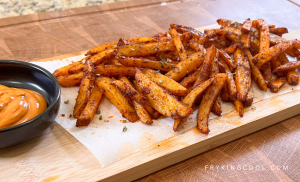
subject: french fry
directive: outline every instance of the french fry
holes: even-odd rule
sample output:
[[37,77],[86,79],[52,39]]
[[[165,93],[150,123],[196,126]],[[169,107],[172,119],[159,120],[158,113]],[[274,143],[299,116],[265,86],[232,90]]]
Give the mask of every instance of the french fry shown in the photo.
[[236,42],[240,42],[241,37],[241,33],[242,34],[240,29],[226,26],[220,28],[225,31],[226,38],[232,41]]
[[222,112],[221,103],[221,97],[222,96],[218,95],[216,100],[214,104],[213,105],[212,110],[211,108],[211,112],[218,116],[221,116]]
[[253,102],[254,96],[254,91],[252,86],[251,86],[247,94],[246,100],[243,102],[244,107],[245,106],[251,106]]
[[233,54],[236,50],[238,46],[237,42],[236,44],[234,44],[229,47],[223,50],[229,55],[230,54]]
[[300,67],[300,61],[292,61],[294,62],[289,62],[285,64],[280,66],[274,70],[273,69],[273,73],[277,73],[278,74],[294,70]]
[[159,60],[163,60],[163,59],[168,61],[168,59],[169,59],[176,62],[180,61],[179,57],[177,52],[162,52],[157,54],[156,55],[156,59]]
[[173,29],[169,30],[169,32],[170,36],[171,34],[172,40],[174,43],[178,53],[181,61],[185,60],[187,59],[187,55],[183,45],[178,34],[175,29]]
[[201,67],[200,68],[195,71],[195,72],[190,74],[183,79],[180,83],[183,87],[187,88],[193,85],[196,80],[199,76],[200,75]]
[[292,86],[298,85],[299,81],[299,76],[295,70],[291,70],[293,71],[288,71],[286,76],[288,84],[290,85],[294,85]]
[[294,57],[299,57],[300,56],[300,52],[298,48],[294,47],[290,49],[288,49],[287,48],[286,53],[291,56]]
[[112,65],[119,66],[124,66],[115,58],[111,60]]
[[131,67],[118,66],[110,65],[106,65],[102,66],[97,66],[95,70],[95,73],[104,76],[108,77],[111,76],[128,76],[133,77],[135,74],[135,68]]
[[190,48],[197,52],[201,52],[204,51],[204,47],[200,44],[196,42],[193,40],[192,39],[189,43]]
[[65,87],[69,87],[78,86],[80,84],[81,80],[83,77],[83,72],[80,72],[75,74],[69,75],[58,76],[57,78],[56,78],[61,86]]
[[244,23],[242,25],[241,30],[244,34],[245,31],[245,33],[249,33],[251,30],[252,23],[250,19],[246,19]]
[[269,49],[270,45],[269,36],[269,28],[267,23],[262,19],[257,19],[259,20],[255,20],[252,22],[252,26],[257,27],[255,28],[259,28],[259,37],[260,45],[259,52],[264,52]]
[[117,57],[117,60],[123,65],[127,67],[137,67],[148,68],[165,71],[170,71],[174,66],[175,68],[175,64],[168,63],[165,61],[166,62],[160,61],[152,61],[148,59],[143,58],[129,57]]
[[281,66],[281,64],[279,60],[278,61],[278,57],[273,58],[270,62],[271,68],[273,70],[274,70],[280,66]]
[[190,32],[186,32],[184,33],[180,36],[180,38],[181,42],[185,44],[186,44],[193,38],[193,34]]
[[245,101],[246,99],[247,94],[251,84],[251,76],[250,67],[248,59],[244,58],[244,53],[239,49],[238,48],[234,54],[234,58],[237,64],[235,80],[237,91],[237,99],[241,101]]
[[298,44],[300,44],[298,40],[294,39],[296,40],[291,40],[283,42],[269,48],[262,52],[258,54],[253,57],[253,62],[255,62],[258,67],[261,68],[262,66],[263,65],[270,61],[271,59],[278,56],[282,53],[286,51],[287,49],[292,48]]
[[214,80],[212,85],[206,90],[200,105],[199,108],[197,118],[197,126],[200,132],[205,134],[209,134],[208,123],[209,114],[215,101],[217,97],[224,85],[227,79],[227,74],[218,74],[215,76],[215,80]]
[[250,32],[245,33],[243,32],[241,36],[241,43],[244,49],[245,48],[249,48],[250,46],[251,35]]
[[185,117],[192,113],[194,111],[190,108],[188,108],[183,105],[178,101],[167,93],[161,88],[140,71],[140,70],[136,69],[136,73],[135,77],[138,86],[147,97],[152,107],[159,112],[164,115],[172,118]]
[[210,38],[212,38],[216,36],[220,36],[224,34],[224,31],[220,29],[207,29],[204,31],[206,35]]
[[270,63],[266,63],[268,64],[263,65],[261,69],[263,76],[268,87],[269,87],[269,85],[272,81],[273,83],[273,77],[271,69],[271,67]]
[[[97,66],[102,63],[106,61],[110,58],[115,55],[115,50],[111,49],[109,49],[92,56],[89,60],[89,61],[93,63],[94,66]],[[84,64],[77,64],[77,65],[73,67],[68,70],[68,74],[72,74],[77,73],[83,70],[84,68]]]
[[212,66],[212,63],[216,55],[217,51],[214,45],[213,45],[208,49],[207,49],[206,53],[200,73],[199,77],[197,79],[194,84],[194,87],[196,87],[208,79],[210,75],[210,71]]
[[251,75],[253,79],[257,85],[260,90],[267,91],[267,85],[265,80],[262,74],[258,68],[253,62],[252,58],[253,58],[249,50],[247,50],[249,49],[245,50],[245,54],[247,55],[251,69]]
[[241,28],[242,24],[232,20],[222,19],[218,19],[217,22],[219,25],[224,26],[228,26],[237,28]]
[[227,64],[229,66],[235,69],[236,67],[236,62],[223,50],[222,49],[218,50],[219,52],[219,54]]
[[[237,89],[235,81],[232,73],[231,72],[229,67],[224,60],[220,57],[218,58],[220,64],[221,62],[222,67],[225,67],[222,69],[226,69],[222,71],[221,70],[220,68],[220,71],[226,73],[228,74],[227,87],[224,87],[225,89],[227,88],[228,90],[228,92],[230,100],[234,100],[236,98],[237,94]],[[228,96],[224,95],[223,97],[225,97],[222,99],[227,100],[226,97]],[[225,94],[226,92],[224,91],[223,93]]]
[[199,31],[191,27],[184,26],[175,24],[170,24],[171,29],[175,29],[177,32],[182,34],[186,32],[190,32],[194,35],[193,36],[197,37],[201,37],[203,33],[202,33]]
[[221,91],[221,97],[222,101],[226,102],[230,100],[230,96],[228,88],[228,86],[226,83]]
[[115,105],[122,115],[124,117],[130,121],[131,122],[135,122],[139,119],[134,108],[126,99],[121,93],[118,88],[117,88],[110,83],[113,81],[113,80],[107,77],[99,77],[96,79],[96,83],[100,89],[101,87],[105,92],[104,91],[105,96],[109,99],[112,104]]
[[259,53],[259,47],[260,43],[259,39],[258,39],[253,36],[251,36],[250,45],[250,46],[254,51],[255,49],[255,54]]
[[288,29],[284,27],[279,27],[277,28],[271,28],[269,29],[270,33],[277,34],[275,35],[281,36],[286,33],[288,33]]
[[[70,69],[75,66],[80,65],[82,64],[83,66],[83,64],[82,61],[79,61],[75,62],[66,66],[60,68],[55,70],[53,73],[53,74],[55,77],[67,75],[69,74],[68,71]],[[83,60],[85,60],[84,58]]]
[[270,85],[270,91],[276,93],[278,92],[281,87],[285,84],[286,80],[286,78],[284,77],[279,77],[277,80],[273,81]]
[[178,96],[185,96],[187,93],[187,89],[175,81],[159,73],[157,73],[153,70],[149,69],[144,69],[143,73],[154,82],[158,85],[160,86],[172,94]]
[[81,114],[85,107],[88,101],[91,94],[92,90],[94,86],[95,78],[94,67],[92,62],[88,61],[85,63],[84,74],[80,84],[78,95],[76,99],[76,103],[73,112],[73,116],[76,118],[78,118]]
[[176,48],[173,42],[152,42],[154,43],[140,44],[127,45],[123,47],[122,47],[118,50],[117,55],[119,57],[123,56],[130,57],[138,57],[147,56],[155,54],[162,52],[171,51],[175,51],[176,49]]
[[96,85],[95,85],[90,96],[86,105],[84,109],[80,115],[77,119],[76,125],[77,127],[82,126],[88,126],[93,119],[98,107],[99,107],[103,93],[103,91]]
[[240,117],[243,117],[244,111],[243,103],[240,101],[236,99],[232,101],[234,102],[233,103],[235,107],[238,112]]
[[164,75],[176,81],[179,81],[184,77],[202,64],[204,59],[204,52],[198,52],[192,55],[187,59],[178,63],[174,68]]

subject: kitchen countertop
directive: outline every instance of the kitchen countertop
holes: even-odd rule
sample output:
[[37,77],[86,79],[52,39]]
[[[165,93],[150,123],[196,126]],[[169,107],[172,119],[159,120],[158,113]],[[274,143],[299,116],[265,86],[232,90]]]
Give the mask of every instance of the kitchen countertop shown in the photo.
[[[151,36],[159,32],[168,30],[169,24],[174,23],[195,27],[199,27],[217,23],[216,19],[223,18],[241,21],[249,17],[252,19],[263,18],[270,24],[274,24],[278,27],[287,27],[290,31],[300,29],[300,22],[299,5],[285,0],[264,0],[247,0],[243,1],[235,0],[201,0],[197,1],[185,0],[181,1],[173,0],[134,0],[126,2],[120,2],[73,9],[0,19],[0,59],[15,59],[25,61],[32,61],[80,51],[90,49],[97,45],[118,40],[120,37],[124,38],[144,36]],[[300,140],[300,115],[294,117],[204,153],[144,177],[136,181],[252,181],[299,181]],[[0,181],[6,181],[10,179],[20,178],[32,181],[42,181],[44,173],[50,173],[47,169],[28,168],[24,170],[22,166],[36,155],[35,149],[47,145],[60,137],[69,139],[62,145],[72,145],[79,142],[66,132],[62,133],[55,132],[60,126],[56,123],[41,136],[20,145],[0,150],[0,163],[9,160],[15,164],[11,166],[0,165],[1,174]],[[86,161],[82,159],[78,165],[84,166],[99,165],[97,161]],[[80,147],[80,151],[92,156],[86,148]],[[259,170],[250,170],[249,166],[260,166]],[[64,155],[59,152],[53,161],[57,160]],[[60,181],[60,176],[53,176],[54,181]],[[7,176],[9,169],[14,171],[11,176]],[[58,174],[69,169],[50,169],[59,170]],[[239,169],[246,165],[248,170]],[[274,165],[276,170],[270,170]],[[277,169],[277,166],[286,168]]]

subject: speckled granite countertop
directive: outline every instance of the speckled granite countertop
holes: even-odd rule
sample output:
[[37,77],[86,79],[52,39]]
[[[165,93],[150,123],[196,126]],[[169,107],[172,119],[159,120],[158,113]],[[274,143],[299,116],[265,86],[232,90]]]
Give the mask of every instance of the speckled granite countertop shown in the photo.
[[126,0],[0,0],[0,18],[10,17],[15,16],[31,14],[48,11],[62,10],[72,8],[88,6],[102,4],[107,3],[111,3],[119,1],[128,1]]

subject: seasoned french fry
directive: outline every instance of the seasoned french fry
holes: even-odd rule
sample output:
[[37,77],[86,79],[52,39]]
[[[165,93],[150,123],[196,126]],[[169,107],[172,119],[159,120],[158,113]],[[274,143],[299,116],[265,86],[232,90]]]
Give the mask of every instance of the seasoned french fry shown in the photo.
[[184,33],[180,36],[180,38],[181,42],[185,44],[186,44],[193,38],[193,34],[190,32],[186,32]]
[[136,73],[135,78],[137,82],[138,88],[139,86],[142,91],[144,95],[145,94],[148,98],[152,107],[159,112],[164,115],[172,118],[185,117],[192,113],[194,111],[190,108],[188,108],[183,105],[178,101],[167,93],[161,88],[152,81],[138,69],[136,69]]
[[53,73],[54,76],[56,77],[61,76],[68,75],[68,70],[75,66],[80,65],[82,64],[83,66],[83,64],[82,61],[78,61],[76,62],[75,62],[66,66],[60,68],[55,70]]
[[165,71],[169,71],[174,67],[177,65],[169,63],[165,62],[161,61],[160,62],[156,61],[152,61],[144,58],[128,57],[117,57],[117,60],[123,65],[127,67],[137,67],[148,68]]
[[233,103],[235,107],[238,112],[240,117],[243,117],[244,111],[243,105],[242,102],[236,99],[232,101],[234,102]]
[[294,70],[300,67],[300,61],[292,61],[294,62],[289,62],[285,64],[280,66],[274,70],[273,69],[273,73],[277,73],[278,74]]
[[214,80],[212,85],[206,90],[200,105],[199,108],[197,118],[197,126],[200,132],[205,134],[209,134],[208,123],[209,114],[215,101],[217,97],[224,85],[227,79],[227,74],[218,74],[215,76],[215,80]]
[[235,69],[236,67],[236,63],[225,51],[220,49],[219,51],[218,49],[219,53],[219,54],[227,64],[229,66]]
[[288,33],[288,29],[284,27],[279,27],[277,28],[271,28],[269,29],[270,33],[277,34],[275,35],[281,36],[286,33]]
[[191,32],[193,35],[193,36],[197,37],[201,37],[203,33],[202,33],[199,31],[191,27],[184,26],[175,24],[170,24],[171,29],[174,29],[179,33]]
[[132,57],[138,57],[147,56],[155,54],[162,52],[171,51],[175,51],[176,49],[176,48],[173,42],[152,42],[154,43],[140,44],[126,45],[118,50],[117,55],[119,57],[123,56]]
[[236,42],[240,42],[241,37],[241,33],[242,34],[240,29],[226,26],[220,28],[224,30],[226,34],[226,38],[232,41]]
[[222,19],[218,19],[217,22],[219,25],[224,26],[228,26],[237,28],[241,28],[242,24],[232,20]]
[[247,94],[246,100],[243,102],[244,107],[245,106],[251,106],[253,102],[254,96],[254,91],[252,86],[251,86]]
[[194,51],[199,52],[200,52],[204,51],[204,47],[200,44],[196,42],[193,40],[192,39],[189,43],[190,49],[191,47]]
[[187,93],[187,89],[175,81],[159,73],[157,73],[153,70],[149,69],[144,69],[143,73],[148,77],[154,82],[163,88],[168,91],[172,94],[178,96],[185,96]]
[[253,79],[259,88],[260,90],[267,91],[267,85],[265,80],[262,74],[258,68],[253,62],[252,58],[253,58],[249,50],[247,50],[249,49],[245,50],[245,54],[247,55],[250,65],[251,69],[251,75]]
[[286,76],[288,84],[290,85],[294,85],[292,86],[298,85],[299,81],[299,76],[295,70],[291,70],[293,71],[288,71]]
[[261,70],[266,83],[269,88],[269,85],[272,81],[273,83],[273,77],[271,69],[271,67],[270,63],[265,63],[267,64],[263,65]]
[[275,81],[273,81],[270,85],[270,91],[276,93],[278,92],[281,87],[285,84],[286,80],[286,78],[284,77],[280,77]]
[[196,80],[199,76],[200,75],[201,67],[198,69],[193,73],[192,73],[184,78],[180,83],[183,87],[187,88],[193,85]]
[[250,67],[248,59],[244,58],[244,53],[239,49],[238,48],[234,54],[234,58],[237,64],[237,66],[235,80],[237,91],[237,99],[241,101],[245,101],[246,99],[247,94],[251,84],[251,76]]
[[170,34],[174,43],[178,53],[181,61],[185,60],[187,59],[187,55],[183,45],[178,34],[175,29],[171,29],[170,31],[169,29],[169,34]]
[[245,33],[243,32],[241,36],[241,43],[244,49],[245,48],[249,48],[250,46],[251,35],[250,32]]
[[259,68],[263,65],[268,62],[273,58],[278,56],[282,53],[288,49],[293,47],[297,45],[298,44],[300,44],[298,40],[294,39],[296,40],[291,40],[283,42],[269,48],[262,52],[258,54],[253,57],[253,60]]
[[216,100],[214,104],[213,105],[212,110],[211,108],[211,112],[218,116],[221,116],[222,112],[221,103],[221,97],[222,96],[218,95]]
[[168,58],[169,59],[176,62],[181,60],[179,58],[179,57],[177,52],[162,52],[157,54],[156,55],[156,59],[159,60],[167,60],[168,62]]
[[214,45],[213,45],[208,49],[207,49],[203,64],[201,68],[200,74],[196,81],[195,80],[194,87],[196,87],[208,79],[210,75],[210,71],[212,66],[212,63],[216,55],[217,51]]
[[221,91],[221,97],[222,101],[226,102],[230,100],[229,89],[228,91],[228,86],[226,83]]
[[104,91],[105,96],[109,99],[112,104],[115,105],[122,115],[124,117],[130,121],[131,122],[135,122],[139,119],[134,108],[126,99],[121,93],[118,88],[117,88],[111,84],[110,84],[112,81],[113,80],[107,77],[99,77],[96,79],[96,83],[100,89],[101,87],[105,92]]
[[104,76],[108,77],[109,76],[128,76],[133,77],[135,74],[135,68],[131,67],[118,66],[110,65],[106,65],[102,66],[97,66],[95,70],[95,73]]
[[252,26],[257,27],[255,28],[259,28],[259,35],[260,45],[259,52],[264,52],[269,49],[270,45],[269,36],[269,28],[266,22],[262,19],[257,19],[259,20],[255,20],[252,22]]
[[[221,71],[220,69],[220,71],[228,74],[227,87],[225,89],[227,88],[228,90],[228,92],[230,100],[234,100],[236,98],[237,94],[237,90],[235,81],[232,73],[231,72],[229,67],[224,60],[220,57],[218,58],[219,62],[224,66],[221,66],[225,68],[222,68],[226,70]],[[224,100],[226,100],[226,95],[224,95]],[[224,94],[226,93],[224,90]]]
[[73,112],[73,116],[76,118],[78,118],[81,114],[85,107],[91,94],[92,90],[94,86],[95,78],[94,67],[92,62],[88,61],[85,64],[84,73],[83,78],[82,78],[79,90],[78,95],[76,99],[76,103]]
[[98,107],[99,107],[100,103],[103,93],[103,91],[96,85],[95,85],[90,96],[86,105],[83,111],[77,119],[76,125],[77,127],[82,126],[88,126],[93,119]]
[[178,63],[174,68],[164,75],[176,81],[179,81],[185,76],[191,72],[196,68],[200,66],[203,62],[204,58],[204,52],[203,51],[199,52],[198,52],[192,55],[187,59]]
[[246,19],[244,23],[242,25],[241,30],[244,34],[245,31],[245,33],[249,33],[251,30],[252,23],[250,19]]
[[80,72],[75,74],[69,75],[58,76],[57,78],[56,78],[61,86],[65,87],[69,87],[78,86],[80,84],[81,80],[82,79],[84,74],[82,73],[84,72]]
[[230,54],[233,54],[236,50],[238,46],[237,42],[236,44],[234,44],[229,47],[223,50],[229,55]]
[[282,65],[281,64],[279,60],[278,61],[278,57],[273,58],[270,62],[271,68],[273,70],[274,70],[278,67]]
[[288,49],[287,48],[286,53],[291,56],[294,57],[299,57],[300,56],[300,52],[298,48],[294,47],[290,49]]

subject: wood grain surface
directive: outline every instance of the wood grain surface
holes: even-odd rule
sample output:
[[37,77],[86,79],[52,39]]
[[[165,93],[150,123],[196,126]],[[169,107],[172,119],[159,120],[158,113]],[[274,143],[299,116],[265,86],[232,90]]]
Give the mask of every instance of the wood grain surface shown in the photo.
[[[166,31],[171,23],[183,24],[188,26],[199,27],[215,23],[219,17],[241,21],[250,17],[251,19],[264,18],[268,23],[287,27],[291,30],[300,29],[300,8],[289,1],[281,0],[272,1],[250,0],[243,1],[233,0],[169,1],[147,0],[134,0],[132,1],[74,9],[56,12],[51,12],[12,18],[0,19],[0,59],[14,59],[24,61],[33,61],[89,49],[99,44],[114,41],[121,37],[125,38],[141,36],[150,36],[158,32]],[[300,126],[300,117],[296,116],[290,119],[192,158],[162,170],[140,179],[137,181],[235,181],[299,181],[299,167],[300,150],[299,146]],[[23,144],[5,149],[0,149],[0,162],[8,161],[14,165],[9,166],[1,165],[0,171],[6,171],[5,175],[0,176],[1,181],[14,180],[17,175],[26,181],[51,181],[68,180],[81,179],[95,181],[95,172],[101,167],[91,153],[66,131],[55,123],[43,135]],[[241,166],[259,165],[266,167],[281,165],[289,166],[287,170],[217,170],[216,166],[228,166],[226,165]],[[54,147],[57,149],[42,155],[38,152],[42,149]],[[46,158],[49,162],[49,166],[45,169],[41,163]],[[205,169],[205,165],[215,165],[214,171]],[[63,166],[58,165],[60,160],[65,160],[67,165]],[[83,170],[87,168],[93,169],[90,171]],[[78,153],[72,153],[75,148]]]

